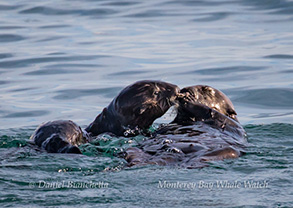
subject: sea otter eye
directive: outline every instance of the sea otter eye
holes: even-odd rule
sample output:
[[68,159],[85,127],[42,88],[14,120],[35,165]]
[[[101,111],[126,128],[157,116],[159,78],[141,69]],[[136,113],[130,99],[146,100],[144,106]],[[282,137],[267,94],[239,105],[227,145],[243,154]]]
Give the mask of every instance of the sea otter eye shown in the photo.
[[155,95],[159,95],[159,91],[155,91],[154,94]]

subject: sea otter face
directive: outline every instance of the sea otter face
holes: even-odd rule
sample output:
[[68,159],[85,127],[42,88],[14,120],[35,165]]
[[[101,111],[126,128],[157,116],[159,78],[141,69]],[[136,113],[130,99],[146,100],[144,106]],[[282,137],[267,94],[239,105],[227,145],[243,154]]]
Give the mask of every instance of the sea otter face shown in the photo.
[[111,132],[119,136],[121,135],[128,136],[135,136],[141,132],[145,132],[152,124],[155,120],[163,115],[173,105],[176,100],[180,90],[176,85],[160,81],[155,81],[143,80],[145,81],[140,81],[128,86],[121,91],[117,97],[113,99],[111,103],[107,106],[85,130],[93,136],[97,135],[104,132]]
[[184,88],[179,92],[184,93],[185,97],[184,99],[198,103],[205,105],[237,121],[239,121],[238,120],[236,116],[237,114],[232,103],[228,97],[225,94],[218,90],[209,86],[201,85],[196,85],[198,86],[193,86]]
[[175,102],[180,89],[178,86],[168,83],[160,81],[153,81],[146,80],[142,81],[139,81],[127,87],[123,90],[120,93],[114,100],[115,108],[121,115],[133,117],[134,118],[127,121],[133,124],[133,120],[136,125],[143,127],[151,125],[153,121],[164,114]]

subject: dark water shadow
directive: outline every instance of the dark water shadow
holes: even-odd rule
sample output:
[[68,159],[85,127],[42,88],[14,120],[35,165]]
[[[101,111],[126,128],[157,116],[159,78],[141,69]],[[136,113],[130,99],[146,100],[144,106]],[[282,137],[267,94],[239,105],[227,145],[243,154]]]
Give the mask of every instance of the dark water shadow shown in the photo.
[[[10,81],[6,81],[0,80],[0,85],[4,85],[10,83]],[[0,73],[1,75],[1,71]]]
[[11,42],[20,41],[25,39],[23,36],[11,34],[0,34],[0,42],[4,43],[7,42]]
[[293,55],[283,54],[276,54],[272,55],[264,56],[263,58],[278,59],[293,59]]
[[[70,64],[53,64],[42,67],[42,69],[34,71],[23,73],[23,75],[46,75],[65,74],[71,74],[86,73],[90,71],[83,68],[99,68],[103,66],[104,65],[92,64],[72,64],[68,63]],[[79,68],[77,69],[72,69],[74,68]]]
[[161,10],[156,10],[153,9],[145,11],[132,14],[126,15],[124,15],[124,17],[139,18],[150,18],[166,16],[180,16],[177,14],[168,14],[165,12]]
[[10,58],[14,56],[10,53],[0,53],[0,59]]
[[253,118],[267,118],[276,117],[280,117],[284,116],[293,115],[293,112],[287,112],[285,113],[261,113],[256,115],[250,116]]
[[244,72],[248,72],[264,70],[266,67],[247,66],[246,66],[235,66],[231,67],[224,67],[210,68],[194,70],[186,72],[180,73],[177,74],[192,74],[209,75],[215,75],[224,74],[226,75],[232,73]]
[[18,26],[13,26],[9,25],[11,26],[0,26],[0,30],[9,30],[22,29],[26,27]]
[[102,5],[115,6],[119,6],[117,7],[124,6],[130,6],[139,4],[142,2],[136,1],[112,1],[114,2],[109,2],[109,3],[107,2],[102,4]]
[[11,113],[4,116],[2,117],[5,118],[13,118],[28,117],[35,117],[42,116],[46,115],[50,113],[49,111],[39,110],[35,110],[37,111],[31,111],[21,112]]
[[1,11],[13,10],[17,9],[21,7],[23,7],[23,5],[16,5],[18,6],[14,5],[16,6],[9,5],[5,5],[0,3],[0,11],[3,10]]
[[167,4],[181,4],[187,6],[199,6],[197,7],[204,6],[218,6],[222,5],[233,4],[237,3],[237,1],[217,1],[201,0],[182,0],[178,1],[171,1],[164,3]]
[[26,88],[22,88],[10,90],[7,92],[21,92],[33,90],[38,89],[35,87],[28,87]]
[[35,6],[37,7],[32,7],[28,9],[25,9],[18,12],[21,14],[32,14],[51,15],[70,15],[89,16],[102,17],[108,15],[117,13],[116,12],[116,11],[112,9],[105,9],[107,8],[102,9],[96,8],[98,9],[77,9],[79,10],[73,9],[61,9],[53,8],[45,6]]
[[228,12],[214,12],[216,13],[211,13],[197,14],[197,16],[204,16],[206,17],[198,18],[197,18],[192,21],[199,22],[203,22],[216,21],[221,20],[226,18],[232,14],[234,13]]
[[106,75],[111,77],[114,76],[120,76],[118,77],[123,76],[133,76],[141,74],[145,74],[151,72],[150,70],[139,71],[137,70],[127,70],[129,71],[125,71],[117,72],[108,74]]
[[48,75],[65,74],[72,74],[85,73],[89,71],[85,70],[74,70],[58,69],[47,69],[43,70],[39,70],[25,73],[22,74],[25,75],[36,75],[34,76],[43,75]]
[[45,42],[58,40],[66,38],[67,37],[61,36],[53,36],[45,38],[38,40],[34,41],[36,42]]
[[8,61],[4,61],[0,62],[0,68],[17,68],[29,66],[33,64],[43,63],[54,62],[61,62],[72,61],[76,61],[93,60],[99,58],[107,57],[108,56],[98,55],[90,55],[86,56],[64,56],[62,57],[58,56],[54,57],[50,56],[51,57],[34,58],[22,59]]
[[203,82],[229,82],[233,81],[233,82],[246,80],[250,80],[254,78],[256,76],[253,74],[242,74],[240,75],[236,73],[232,73],[228,74],[222,74],[210,76],[209,78],[203,78],[199,77],[199,81],[200,80]]
[[283,73],[288,74],[289,72],[289,74],[293,73],[293,69],[289,70],[284,70],[279,73]]
[[61,24],[60,25],[52,24],[53,25],[48,25],[37,27],[40,29],[53,29],[62,28],[66,28],[71,27],[71,25]]
[[232,96],[233,96],[233,102],[236,102],[242,105],[246,105],[244,104],[262,107],[277,109],[292,109],[293,107],[292,102],[293,104],[293,89],[283,88],[275,88],[261,89],[257,89],[247,90],[243,88],[241,91],[237,90],[237,91],[228,90],[228,94]]
[[239,3],[245,6],[249,6],[251,9],[252,10],[267,10],[270,14],[285,15],[293,15],[293,2],[284,0],[272,0],[268,1],[266,0],[250,1],[246,0],[243,0],[239,2]]
[[71,89],[58,91],[58,95],[57,95],[52,98],[59,100],[70,100],[86,96],[90,96],[101,95],[107,98],[112,98],[116,96],[122,88],[118,87],[111,87],[113,88],[108,88],[90,89]]

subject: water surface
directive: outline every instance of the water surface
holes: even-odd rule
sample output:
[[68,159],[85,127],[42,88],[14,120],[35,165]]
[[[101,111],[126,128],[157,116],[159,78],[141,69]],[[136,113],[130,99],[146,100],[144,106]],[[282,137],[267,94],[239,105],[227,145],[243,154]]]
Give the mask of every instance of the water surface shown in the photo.
[[[133,0],[84,0],[16,1],[1,0],[0,5],[0,164],[0,199],[1,207],[55,206],[62,207],[77,205],[87,207],[135,207],[139,206],[152,207],[180,206],[213,207],[291,207],[293,202],[292,175],[293,71],[293,2],[289,0],[268,1],[260,0],[255,1],[185,0],[178,1],[166,0],[137,1]],[[247,155],[236,160],[212,162],[208,168],[191,170],[152,166],[123,169],[125,161],[112,156],[122,149],[134,145],[143,138],[128,139],[103,136],[100,142],[82,145],[83,157],[49,154],[39,151],[29,144],[28,139],[36,127],[46,120],[70,119],[84,127],[127,85],[141,79],[156,79],[170,82],[182,87],[198,84],[207,84],[223,91],[230,97],[235,106],[240,121],[248,132],[250,147]],[[259,182],[268,181],[268,187],[263,189],[243,188],[201,188],[187,189],[158,187],[159,181],[198,183],[202,181],[212,184],[219,180],[238,181],[243,185],[245,181],[253,180]],[[40,181],[55,183],[72,181],[77,183],[104,182],[109,184],[108,188],[39,188]],[[171,120],[172,112],[155,123],[165,123]]]

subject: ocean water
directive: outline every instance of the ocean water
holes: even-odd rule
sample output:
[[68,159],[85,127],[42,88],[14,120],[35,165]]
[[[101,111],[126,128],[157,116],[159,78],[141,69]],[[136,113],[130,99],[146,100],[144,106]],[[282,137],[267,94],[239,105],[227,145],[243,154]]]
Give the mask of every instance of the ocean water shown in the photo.
[[[0,207],[207,207],[293,207],[293,201],[293,52],[293,0],[288,0],[154,0],[143,1],[133,0],[46,0],[42,1],[0,0],[0,7]],[[126,168],[125,161],[112,155],[130,146],[135,146],[143,137],[119,138],[102,135],[98,141],[82,145],[83,156],[51,154],[38,150],[30,144],[29,137],[38,125],[48,120],[71,119],[83,127],[87,126],[104,107],[127,85],[142,79],[153,79],[167,81],[182,87],[200,84],[210,85],[225,92],[234,104],[240,121],[248,133],[249,148],[246,155],[238,159],[210,162],[208,167],[200,169],[183,169],[171,167],[153,166]],[[169,122],[175,114],[171,111],[156,121],[156,125]]]

